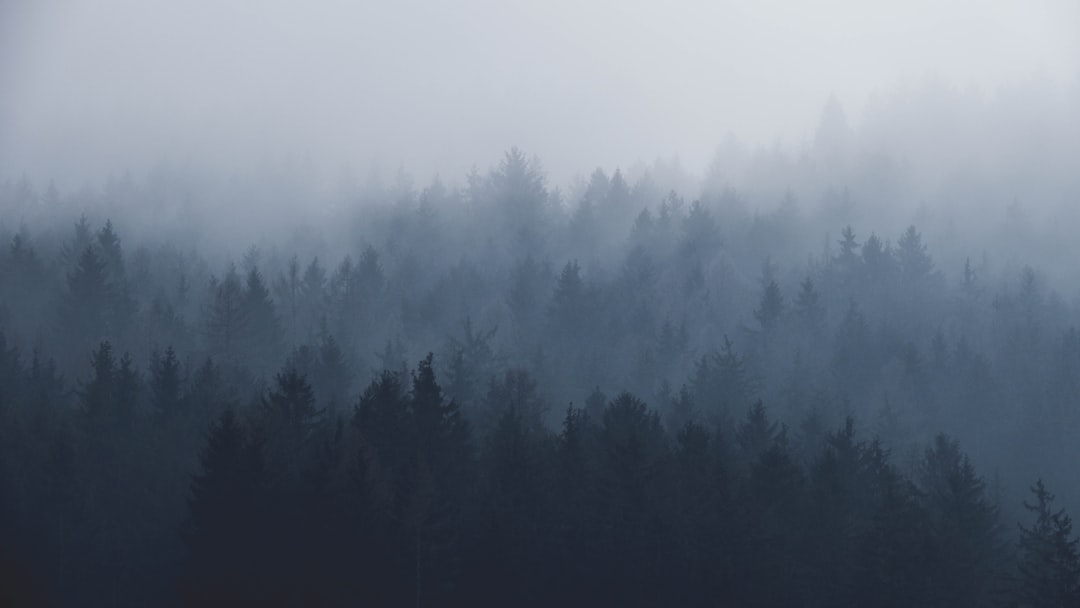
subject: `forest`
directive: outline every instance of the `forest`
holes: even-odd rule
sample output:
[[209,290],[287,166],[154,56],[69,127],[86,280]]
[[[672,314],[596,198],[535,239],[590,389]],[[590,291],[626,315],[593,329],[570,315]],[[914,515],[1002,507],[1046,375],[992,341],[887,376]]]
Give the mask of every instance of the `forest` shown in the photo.
[[[436,180],[419,189],[403,170],[389,186],[375,179],[338,197],[309,188],[303,164],[263,168],[255,177],[210,180],[172,166],[68,192],[24,179],[0,183],[0,601],[17,606],[425,606],[532,605],[831,606],[1080,606],[1080,559],[1066,506],[1080,502],[1073,466],[1080,454],[1080,309],[1039,265],[1038,240],[1013,232],[1016,257],[974,238],[933,247],[923,234],[962,234],[933,217],[919,226],[864,211],[875,203],[843,189],[827,189],[818,205],[789,190],[763,206],[730,187],[703,187],[688,201],[662,163],[632,176],[598,169],[565,192],[550,185],[539,161],[514,148],[487,171],[474,170],[459,187]],[[289,197],[337,200],[282,228],[194,204],[232,195],[257,201],[269,189]]]

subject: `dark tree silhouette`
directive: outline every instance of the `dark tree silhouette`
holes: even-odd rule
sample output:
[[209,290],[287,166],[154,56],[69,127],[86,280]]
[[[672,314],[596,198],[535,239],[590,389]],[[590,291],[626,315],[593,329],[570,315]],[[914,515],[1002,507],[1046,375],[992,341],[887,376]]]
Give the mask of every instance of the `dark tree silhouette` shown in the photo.
[[1030,527],[1019,526],[1020,533],[1017,589],[1015,593],[1018,606],[1028,606],[1063,607],[1080,605],[1080,556],[1077,549],[1078,540],[1072,533],[1072,519],[1061,509],[1053,511],[1054,496],[1048,492],[1040,478],[1031,489],[1036,503],[1024,503],[1025,508],[1033,514],[1035,520]]

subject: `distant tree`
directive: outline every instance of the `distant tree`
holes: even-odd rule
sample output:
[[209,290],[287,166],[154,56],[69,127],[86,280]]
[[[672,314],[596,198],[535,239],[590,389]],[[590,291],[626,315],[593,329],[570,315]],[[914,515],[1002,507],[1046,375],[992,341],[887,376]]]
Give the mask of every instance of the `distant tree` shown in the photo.
[[721,245],[721,238],[719,229],[711,211],[700,201],[694,201],[690,206],[687,216],[683,222],[684,239],[682,248],[684,256],[690,259],[709,259]]
[[323,322],[327,313],[326,304],[326,295],[327,280],[326,271],[320,263],[318,257],[314,257],[304,271],[301,284],[300,311],[303,330],[310,333],[318,326],[314,323]]
[[859,255],[859,247],[854,230],[849,224],[841,232],[840,251],[837,257],[834,261],[844,281],[851,281],[857,274],[861,261]]
[[1020,283],[1017,297],[1024,324],[1029,335],[1034,336],[1037,332],[1043,304],[1043,296],[1036,273],[1032,267],[1026,266],[1021,270]]
[[902,273],[907,281],[918,281],[926,277],[933,268],[933,264],[924,244],[921,235],[914,226],[909,226],[897,243],[896,256]]
[[632,193],[620,169],[616,168],[610,180],[610,184],[605,201],[605,207],[611,210],[611,214],[620,213],[624,213],[628,211],[627,206],[631,199]]
[[820,296],[812,280],[808,275],[800,284],[800,290],[795,302],[795,312],[803,327],[811,331],[816,331],[822,329],[825,319],[825,311]]
[[602,420],[603,412],[608,403],[608,399],[599,386],[595,386],[586,398],[584,408],[580,408],[582,413],[595,422]]
[[105,225],[98,231],[96,238],[105,266],[107,281],[109,288],[109,318],[114,332],[123,331],[128,325],[136,309],[136,303],[131,295],[120,238],[116,233],[110,220],[106,220]]
[[837,328],[831,362],[832,372],[845,389],[851,391],[860,389],[873,381],[871,374],[876,371],[877,357],[866,318],[855,300],[851,299],[844,317]]
[[1017,605],[1025,607],[1063,607],[1080,605],[1080,555],[1077,548],[1078,540],[1072,533],[1072,519],[1061,509],[1054,511],[1052,507],[1054,495],[1048,492],[1040,478],[1030,490],[1035,497],[1036,503],[1024,503],[1025,508],[1034,515],[1035,520],[1030,528],[1019,525],[1020,533],[1017,588],[1015,592]]
[[721,420],[735,408],[741,408],[752,402],[758,392],[760,381],[749,369],[746,359],[735,351],[732,342],[725,337],[722,349],[703,356],[697,361],[690,385],[695,402],[701,406],[709,423],[715,423]]
[[689,333],[685,322],[681,322],[677,325],[666,319],[661,326],[656,342],[656,350],[661,361],[670,365],[678,364],[686,353],[689,342]]
[[250,322],[243,289],[235,267],[230,267],[222,280],[211,279],[211,299],[206,315],[206,327],[208,343],[213,353],[229,361],[239,356]]
[[648,207],[644,207],[636,217],[631,230],[631,242],[646,245],[651,244],[654,234],[656,222],[652,212]]
[[749,408],[744,420],[737,426],[735,433],[735,439],[742,459],[746,462],[752,462],[778,441],[785,442],[785,430],[781,428],[778,422],[769,419],[767,409],[759,399],[753,406]]
[[184,392],[182,399],[197,415],[204,425],[209,425],[229,403],[229,399],[220,370],[211,357],[207,357],[193,372]]
[[485,419],[483,428],[491,428],[504,418],[507,412],[512,411],[515,419],[506,421],[522,428],[524,432],[540,435],[544,428],[544,420],[549,406],[539,393],[537,382],[525,369],[516,368],[507,371],[502,377],[491,377],[483,404]]
[[113,336],[113,327],[110,321],[110,302],[112,296],[106,273],[106,265],[93,247],[87,246],[80,254],[73,269],[67,276],[67,291],[61,303],[60,314],[60,328],[71,349],[77,352],[88,348],[96,342]]
[[574,260],[566,264],[559,276],[548,312],[549,316],[557,331],[564,335],[580,337],[580,332],[584,329],[587,322],[587,293],[579,264]]
[[317,358],[313,374],[313,383],[318,397],[324,408],[331,412],[345,404],[352,386],[354,375],[348,360],[334,336],[326,332],[325,327],[319,340]]
[[517,210],[521,218],[536,217],[541,211],[547,196],[543,176],[535,162],[530,162],[519,148],[512,147],[505,155],[497,169],[492,173],[490,178],[499,201]]
[[873,233],[862,246],[862,263],[869,278],[873,281],[880,281],[888,279],[891,275],[893,267],[892,249]]
[[700,417],[693,395],[688,386],[684,384],[681,387],[678,395],[670,398],[667,415],[665,421],[670,432],[677,432],[692,423],[697,424]]
[[262,369],[273,364],[277,359],[281,343],[281,329],[269,291],[258,269],[253,266],[248,272],[245,283],[243,295],[243,316],[246,321],[246,331],[242,334],[245,359]]
[[447,376],[448,393],[459,403],[465,404],[474,402],[478,386],[490,379],[496,370],[497,357],[492,346],[492,341],[497,333],[498,325],[486,330],[474,330],[471,318],[466,316],[463,326],[461,339],[451,336],[449,343],[451,364]]
[[551,294],[552,272],[548,264],[539,262],[531,256],[527,256],[515,264],[510,275],[510,283],[507,290],[506,302],[513,320],[516,336],[532,338],[543,316],[545,304]]
[[120,358],[115,375],[115,385],[116,413],[122,425],[129,430],[139,412],[139,402],[141,386],[141,378],[134,366],[133,360],[129,353],[125,352]]
[[103,341],[91,356],[91,362],[92,374],[88,382],[82,384],[78,393],[82,411],[89,420],[96,421],[106,419],[113,415],[116,396],[116,362],[112,352],[112,345],[107,341]]
[[71,239],[64,242],[61,251],[61,257],[65,266],[70,268],[76,264],[79,258],[87,248],[91,246],[93,241],[93,237],[88,219],[83,214],[74,225],[74,230]]
[[303,279],[298,258],[295,254],[289,260],[284,271],[280,273],[273,283],[274,294],[284,310],[285,324],[287,328],[286,334],[290,345],[295,346],[301,338],[300,334],[301,314],[301,303],[303,292]]
[[784,301],[778,285],[774,280],[770,280],[764,287],[760,302],[758,308],[754,310],[754,315],[760,324],[762,329],[767,332],[774,330],[779,323],[784,309]]
[[151,400],[158,414],[167,417],[178,415],[183,408],[182,401],[182,381],[180,364],[172,347],[168,346],[163,355],[154,351],[151,357],[150,370],[150,382]]

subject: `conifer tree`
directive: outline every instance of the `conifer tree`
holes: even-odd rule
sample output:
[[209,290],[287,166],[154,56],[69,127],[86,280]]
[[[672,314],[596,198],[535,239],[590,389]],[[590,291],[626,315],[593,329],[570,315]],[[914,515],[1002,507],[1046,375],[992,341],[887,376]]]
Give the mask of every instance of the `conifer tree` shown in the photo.
[[1040,478],[1031,489],[1036,502],[1024,504],[1025,508],[1035,516],[1031,528],[1019,524],[1020,535],[1017,589],[1015,593],[1018,606],[1031,607],[1061,608],[1080,605],[1080,557],[1077,538],[1073,536],[1071,519],[1063,509],[1053,510],[1054,495],[1048,492]]
[[154,407],[160,416],[169,417],[181,414],[182,404],[182,382],[180,364],[173,349],[170,345],[162,355],[156,352],[152,354],[150,369],[151,376],[150,383],[151,398]]

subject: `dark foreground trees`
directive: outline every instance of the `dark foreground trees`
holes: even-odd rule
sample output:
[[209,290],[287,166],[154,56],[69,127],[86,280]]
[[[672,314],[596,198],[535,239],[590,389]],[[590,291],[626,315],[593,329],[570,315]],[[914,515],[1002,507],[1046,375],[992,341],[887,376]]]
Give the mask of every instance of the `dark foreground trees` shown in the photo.
[[1021,528],[1018,560],[1014,561],[995,504],[956,441],[942,435],[926,450],[914,480],[903,476],[877,440],[860,440],[853,420],[823,436],[804,465],[786,434],[760,403],[748,409],[732,436],[691,421],[671,435],[648,405],[626,392],[605,404],[598,420],[571,406],[558,435],[530,423],[516,400],[500,409],[486,436],[474,437],[455,403],[444,397],[428,356],[411,373],[407,387],[401,372],[384,372],[365,389],[348,425],[321,419],[305,378],[291,369],[281,373],[262,404],[241,414],[227,409],[211,427],[190,492],[179,598],[184,605],[457,605],[619,605],[902,606],[1075,605],[1080,566],[1068,516],[1051,509],[1052,497],[1039,482],[1034,489],[1033,526]]

